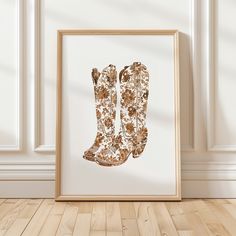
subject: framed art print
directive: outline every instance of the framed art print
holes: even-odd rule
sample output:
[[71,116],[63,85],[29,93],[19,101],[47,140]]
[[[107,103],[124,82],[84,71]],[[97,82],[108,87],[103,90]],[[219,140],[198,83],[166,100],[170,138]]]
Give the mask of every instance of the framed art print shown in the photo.
[[115,200],[119,201],[132,200],[181,200],[180,179],[180,146],[179,123],[179,51],[178,32],[174,30],[58,30],[58,67],[57,124],[56,170],[56,201],[75,200]]

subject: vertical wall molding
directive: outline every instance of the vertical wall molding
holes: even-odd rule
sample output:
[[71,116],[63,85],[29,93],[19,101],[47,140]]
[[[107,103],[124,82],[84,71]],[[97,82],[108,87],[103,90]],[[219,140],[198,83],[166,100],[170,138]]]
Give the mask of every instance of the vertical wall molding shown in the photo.
[[[190,59],[190,64],[193,82],[193,100],[191,104],[190,102],[189,113],[189,117],[192,117],[192,127],[189,127],[189,137],[191,137],[188,144],[183,144],[181,150],[185,152],[191,152],[195,151],[196,147],[196,120],[197,108],[196,103],[198,100],[197,92],[195,91],[198,91],[197,79],[199,75],[198,61],[199,55],[198,56],[199,41],[198,37],[199,29],[199,1],[197,0],[192,0],[190,4],[190,20],[189,18],[190,24],[190,30],[189,35],[190,33],[190,55],[191,61]],[[191,107],[191,106],[193,106],[193,111]],[[193,114],[190,113],[193,112]]]
[[22,150],[22,142],[23,116],[22,118],[23,110],[23,98],[22,100],[23,90],[24,66],[25,66],[24,55],[24,24],[25,4],[24,0],[16,0],[17,6],[17,59],[17,74],[16,78],[17,84],[16,88],[17,98],[17,125],[16,138],[17,140],[15,145],[0,145],[0,152],[17,152]]
[[18,132],[17,139],[17,150],[21,152],[23,145],[22,139],[23,141],[22,133],[23,135],[23,113],[24,109],[23,100],[23,88],[25,73],[25,46],[24,42],[25,38],[25,0],[19,0],[17,1],[18,7],[18,20],[19,18],[18,25],[18,30],[17,34],[18,40],[18,57],[17,55],[18,61],[17,60],[18,71],[17,78],[18,78],[17,82],[18,102],[17,106],[18,122],[17,126],[18,128],[17,134]]
[[41,93],[40,89],[41,85],[40,81],[41,75],[41,36],[40,38],[41,32],[41,7],[40,0],[34,0],[34,61],[35,59],[34,68],[34,147],[34,151],[38,152],[47,153],[55,153],[55,145],[51,144],[50,145],[42,144],[41,141],[41,105],[40,101],[41,99]]
[[212,0],[208,0],[207,9],[207,33],[208,31],[207,40],[207,92],[207,105],[206,103],[207,112],[206,110],[207,116],[207,145],[208,151],[211,151],[215,149],[214,140],[215,133],[214,130],[214,119],[213,115],[215,112],[215,56],[215,42],[214,38],[215,30],[215,22],[213,22],[215,19],[215,14],[214,16],[215,11],[214,7],[215,5],[213,1]]
[[219,152],[236,152],[236,144],[232,145],[228,145],[218,144],[215,143],[215,104],[215,96],[216,98],[215,89],[215,82],[217,77],[216,68],[217,49],[216,48],[215,34],[217,19],[216,15],[217,5],[217,1],[212,0],[208,0],[207,9],[207,33],[208,31],[207,40],[207,63],[208,61],[207,70],[207,104],[206,108],[207,118],[207,147],[208,151]]

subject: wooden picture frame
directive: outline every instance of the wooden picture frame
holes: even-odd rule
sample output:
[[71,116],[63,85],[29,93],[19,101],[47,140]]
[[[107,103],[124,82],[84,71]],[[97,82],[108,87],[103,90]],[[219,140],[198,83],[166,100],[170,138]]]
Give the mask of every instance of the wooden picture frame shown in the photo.
[[[180,125],[179,102],[179,34],[177,30],[122,30],[113,30],[97,29],[95,30],[58,30],[57,61],[57,123],[56,146],[56,191],[55,200],[58,201],[135,201],[162,201],[160,200],[174,201],[181,200],[181,188],[180,165]],[[73,90],[77,85],[67,85],[68,78],[74,77],[73,70],[78,71],[79,63],[73,61],[81,61],[85,55],[83,54],[77,57],[82,48],[87,47],[88,58],[90,55],[90,47],[89,43],[94,42],[98,39],[97,43],[98,47],[102,47],[101,45],[111,44],[113,48],[118,47],[117,51],[119,51],[119,47],[126,48],[130,45],[135,45],[134,47],[140,48],[142,43],[148,41],[146,42],[143,51],[152,54],[153,59],[157,55],[158,57],[157,61],[161,62],[162,58],[161,54],[161,48],[165,48],[168,53],[163,54],[163,58],[168,57],[168,59],[163,59],[164,66],[158,70],[163,70],[163,75],[168,72],[166,68],[169,70],[167,63],[170,63],[171,69],[170,81],[168,77],[157,80],[160,82],[157,88],[161,86],[161,81],[163,81],[170,84],[170,89],[166,89],[166,92],[172,93],[171,97],[173,98],[167,105],[173,106],[168,110],[171,117],[169,122],[169,126],[175,128],[165,128],[170,130],[170,138],[173,142],[169,144],[164,144],[170,149],[172,153],[170,157],[167,154],[159,155],[153,152],[153,155],[157,155],[157,159],[161,162],[160,158],[163,158],[163,162],[167,161],[162,169],[158,164],[156,171],[153,169],[153,175],[160,172],[166,168],[171,173],[169,173],[171,181],[165,180],[165,177],[160,177],[163,181],[162,187],[167,189],[166,192],[154,194],[147,194],[149,190],[144,190],[143,194],[139,193],[145,186],[145,184],[141,185],[139,190],[135,189],[129,191],[133,192],[137,191],[137,194],[112,193],[111,185],[108,186],[107,193],[101,194],[83,192],[77,193],[80,186],[84,186],[91,182],[87,177],[76,177],[81,173],[81,168],[78,172],[72,170],[76,164],[71,164],[77,161],[82,155],[80,152],[72,157],[70,157],[70,151],[66,152],[66,155],[62,152],[66,150],[73,144],[65,146],[71,139],[76,143],[79,140],[72,138],[79,132],[72,122],[66,121],[69,119],[71,112],[64,112],[70,110],[63,107],[69,104],[76,104],[74,96],[79,96],[79,85],[78,87],[78,91],[74,92],[72,102],[63,101],[68,98],[69,90]],[[99,168],[99,171],[94,179],[94,185],[90,188],[99,188],[99,186],[100,183],[102,188],[106,189],[99,180],[101,171]],[[106,169],[109,168],[109,177],[113,178],[111,170],[114,167],[101,167]],[[118,166],[114,168],[118,173],[117,175],[123,175]],[[153,182],[154,190],[152,191],[158,191],[159,185],[154,183]],[[92,88],[92,79],[87,79],[88,85]],[[87,165],[91,165],[91,168],[95,168],[96,163],[85,164],[87,169]],[[86,178],[83,183],[77,183],[81,178]],[[83,78],[76,78],[74,82],[83,80]],[[75,130],[76,134],[72,134],[69,129]],[[70,59],[69,54],[74,57],[75,55],[75,60]],[[158,42],[164,42],[163,45],[159,45]],[[93,61],[90,66],[96,66]],[[160,53],[154,54],[155,49]],[[69,167],[65,167],[68,163],[70,161]],[[119,185],[117,181],[114,188]],[[90,95],[89,99],[95,100]],[[161,137],[158,144],[160,147]],[[137,36],[140,41],[136,41]],[[120,39],[125,40],[120,43]],[[101,55],[101,59],[106,56]],[[168,138],[163,138],[163,140],[168,140]],[[129,176],[127,176],[127,181],[129,181]],[[73,109],[78,109],[78,107],[74,107]],[[150,61],[155,64],[154,60]],[[154,46],[154,50],[150,48]],[[72,69],[73,62],[75,64]],[[154,137],[160,137],[160,133],[159,135]],[[81,163],[85,163],[84,159]],[[169,188],[165,187],[165,183]],[[134,168],[134,173],[137,173]],[[91,71],[87,73],[90,75]],[[90,185],[86,187],[89,189]],[[159,102],[160,98],[156,101]],[[157,44],[157,50],[155,48]],[[95,172],[97,169],[93,169]],[[125,188],[128,189],[127,185]],[[108,50],[107,55],[110,50]],[[173,114],[171,113],[173,109]],[[79,163],[77,167],[79,168]]]

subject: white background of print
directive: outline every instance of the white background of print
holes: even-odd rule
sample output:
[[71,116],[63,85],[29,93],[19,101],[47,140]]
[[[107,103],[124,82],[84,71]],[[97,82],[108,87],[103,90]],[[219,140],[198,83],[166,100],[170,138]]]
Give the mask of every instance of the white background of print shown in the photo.
[[[175,195],[176,189],[175,166],[174,87],[174,57],[173,36],[64,36],[63,45],[63,56],[62,129],[62,195],[84,195],[88,194],[101,195],[139,194],[142,195]],[[140,61],[147,66],[150,74],[150,89],[148,103],[147,126],[149,130],[148,142],[144,152],[140,158],[134,159],[130,156],[126,163],[117,167],[103,167],[91,162],[87,161],[82,158],[83,152],[93,144],[96,133],[96,124],[95,105],[92,81],[91,76],[91,68],[96,67],[100,70],[110,64],[116,65],[118,72],[126,65],[130,65],[133,61]],[[116,119],[116,127],[120,126],[120,120]]]

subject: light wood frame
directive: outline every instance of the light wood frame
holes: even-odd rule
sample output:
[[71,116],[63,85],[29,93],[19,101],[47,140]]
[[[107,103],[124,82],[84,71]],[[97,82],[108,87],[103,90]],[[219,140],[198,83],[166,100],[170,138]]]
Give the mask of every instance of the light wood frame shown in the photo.
[[[179,100],[179,32],[176,30],[133,30],[125,29],[119,30],[97,29],[93,30],[92,29],[88,30],[58,30],[57,33],[57,111],[56,134],[56,173],[55,196],[55,201],[164,201],[177,201],[181,200],[181,182],[180,159],[180,123]],[[174,50],[174,57],[175,65],[174,72],[175,76],[174,80],[175,106],[175,158],[176,180],[176,194],[174,195],[115,195],[85,195],[81,196],[71,195],[62,195],[61,192],[61,123],[62,119],[61,115],[62,99],[62,62],[63,40],[63,35],[162,35],[173,36]]]

